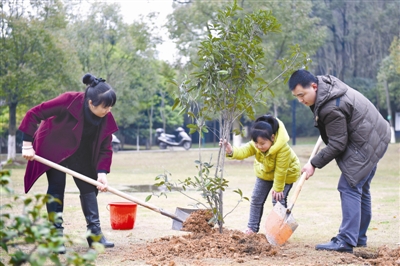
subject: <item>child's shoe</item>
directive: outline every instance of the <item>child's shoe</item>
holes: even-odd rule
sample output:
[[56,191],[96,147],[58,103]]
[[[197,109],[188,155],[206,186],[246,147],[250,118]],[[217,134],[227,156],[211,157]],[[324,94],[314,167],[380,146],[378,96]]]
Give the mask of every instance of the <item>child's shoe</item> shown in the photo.
[[244,230],[243,233],[247,234],[245,235],[250,235],[256,233],[250,228],[248,228]]

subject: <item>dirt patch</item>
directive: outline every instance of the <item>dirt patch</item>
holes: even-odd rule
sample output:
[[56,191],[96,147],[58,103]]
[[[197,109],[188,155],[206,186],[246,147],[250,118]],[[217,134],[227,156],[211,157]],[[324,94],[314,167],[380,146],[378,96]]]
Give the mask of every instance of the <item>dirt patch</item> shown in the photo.
[[217,265],[308,265],[366,265],[389,266],[396,266],[400,265],[400,248],[394,249],[390,249],[386,247],[380,247],[378,251],[359,249],[355,249],[354,254],[323,251],[316,251],[313,246],[308,245],[286,244],[282,247],[275,247],[270,245],[263,234],[258,234],[246,235],[239,231],[225,229],[221,235],[215,228],[211,232],[205,233],[192,233],[182,236],[163,237],[149,242],[143,245],[132,245],[127,253],[126,250],[117,256],[123,258],[121,262],[135,262],[141,264],[140,262],[150,265],[166,265],[170,266],[179,265],[196,265],[200,266]]
[[366,259],[367,262],[371,265],[393,266],[396,265],[396,266],[400,265],[400,247],[396,249],[391,249],[386,246],[381,246],[383,247],[379,247],[377,252],[369,252],[366,250],[358,250],[360,251],[354,253],[355,256]]

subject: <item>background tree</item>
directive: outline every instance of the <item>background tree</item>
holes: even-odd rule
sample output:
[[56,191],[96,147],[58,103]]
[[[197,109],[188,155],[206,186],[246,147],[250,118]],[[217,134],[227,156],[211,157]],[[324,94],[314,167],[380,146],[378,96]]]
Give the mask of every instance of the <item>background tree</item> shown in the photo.
[[[56,95],[70,86],[75,85],[76,69],[77,62],[71,48],[68,43],[62,36],[53,34],[58,29],[63,29],[66,25],[64,12],[60,1],[35,1],[30,3],[6,0],[1,2],[0,39],[1,58],[0,67],[0,95],[8,109],[9,118],[8,139],[8,160],[16,158],[17,105],[23,106],[21,112],[25,111],[27,107],[47,97]],[[35,10],[29,13],[28,10]]]
[[[325,27],[316,27],[320,22],[320,18],[311,17],[312,4],[311,1],[287,1],[281,2],[255,1],[247,0],[241,2],[243,8],[248,11],[260,9],[271,10],[281,25],[281,32],[275,33],[263,36],[263,44],[265,47],[266,56],[265,57],[265,70],[263,77],[267,80],[272,80],[281,73],[281,67],[278,62],[291,51],[293,45],[299,44],[304,52],[310,56],[314,55],[319,47],[323,44],[326,37],[325,31]],[[274,94],[265,96],[267,106],[263,105],[257,110],[257,114],[265,114],[267,109],[276,116],[279,115],[278,110],[279,106],[288,107],[288,100],[292,99],[290,92],[285,84],[280,80],[270,86]],[[311,30],[314,34],[308,34]]]
[[104,77],[116,90],[118,102],[113,111],[120,129],[119,135],[124,143],[125,135],[129,135],[128,140],[135,136],[147,138],[147,148],[152,141],[152,134],[155,105],[159,104],[159,98],[157,94],[159,86],[158,63],[156,59],[155,48],[160,39],[152,34],[151,22],[154,18],[153,13],[146,18],[147,23],[143,21],[134,21],[130,24],[123,23],[119,5],[114,5],[102,3],[97,3],[92,5],[90,14],[72,24],[68,34],[79,49],[79,56],[84,72],[91,72],[98,76]]
[[393,41],[390,50],[390,55],[385,58],[382,62],[377,76],[380,92],[380,102],[382,106],[386,106],[387,114],[387,118],[390,124],[392,131],[392,143],[396,142],[395,141],[394,126],[394,114],[393,110],[400,110],[400,60],[400,43],[399,38],[396,37]]
[[176,46],[181,56],[194,60],[196,58],[197,48],[200,43],[205,37],[207,34],[207,23],[216,18],[217,12],[226,2],[222,0],[206,1],[193,0],[193,1],[182,2],[174,1],[174,9],[172,14],[168,15],[168,21],[166,25],[170,35],[169,37],[176,43]]
[[[169,81],[176,79],[176,71],[171,65],[166,62],[160,62],[161,66],[160,67],[160,76],[161,80],[160,81],[159,92],[161,99],[159,110],[160,114],[160,120],[155,122],[159,122],[159,127],[163,128],[165,132],[171,131],[179,126],[183,126],[183,116],[176,112],[171,109],[174,103],[174,96],[178,96],[176,94],[175,86]],[[169,125],[167,129],[167,127],[167,120]]]
[[398,25],[400,25],[400,14],[399,3],[395,1],[374,1],[366,3],[365,1],[327,0],[321,1],[313,0],[314,7],[313,12],[317,17],[321,18],[321,24],[326,26],[328,30],[328,40],[319,50],[315,58],[317,63],[316,70],[317,74],[331,74],[336,76],[345,82],[354,77],[361,77],[375,80],[380,61],[388,54],[388,48],[389,48],[394,36],[398,35]]
[[160,114],[153,112],[160,101],[158,94],[160,80],[159,73],[159,63],[155,57],[155,47],[159,40],[150,34],[151,30],[146,23],[142,22],[134,22],[128,26],[128,30],[126,35],[119,45],[120,52],[121,56],[120,60],[124,63],[124,67],[119,68],[121,78],[114,84],[119,91],[118,96],[118,105],[116,108],[116,113],[117,121],[122,133],[131,133],[125,135],[140,137],[147,139],[146,143],[148,148],[152,141],[152,133],[154,116]]

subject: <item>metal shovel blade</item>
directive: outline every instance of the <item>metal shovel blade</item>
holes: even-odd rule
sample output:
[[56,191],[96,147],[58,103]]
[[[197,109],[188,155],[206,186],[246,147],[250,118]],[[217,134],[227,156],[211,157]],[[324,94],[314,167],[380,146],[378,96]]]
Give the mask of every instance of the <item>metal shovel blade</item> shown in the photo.
[[[189,217],[192,212],[197,211],[200,209],[195,209],[181,208],[177,207],[175,212],[175,216],[179,218],[183,221],[184,221]],[[175,230],[181,230],[183,225],[183,222],[178,221],[174,219],[172,225],[172,229]]]
[[283,206],[280,202],[277,202],[270,213],[267,217],[266,221],[266,236],[269,243],[273,245],[281,245],[287,241],[296,229],[298,226],[298,224],[290,212],[288,214],[288,209]]

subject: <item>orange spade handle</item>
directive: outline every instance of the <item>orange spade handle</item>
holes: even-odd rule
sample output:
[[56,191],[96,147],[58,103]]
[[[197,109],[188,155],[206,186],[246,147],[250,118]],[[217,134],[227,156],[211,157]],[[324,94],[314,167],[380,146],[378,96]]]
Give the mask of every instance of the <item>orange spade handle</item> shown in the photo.
[[[301,190],[306,179],[306,173],[304,172],[301,176],[299,181],[296,187],[296,189],[292,197],[291,198],[291,204],[287,211],[289,214],[293,208],[296,201]],[[310,162],[313,157],[315,156],[318,151],[321,144],[322,144],[322,139],[320,135],[309,158],[308,162]]]

